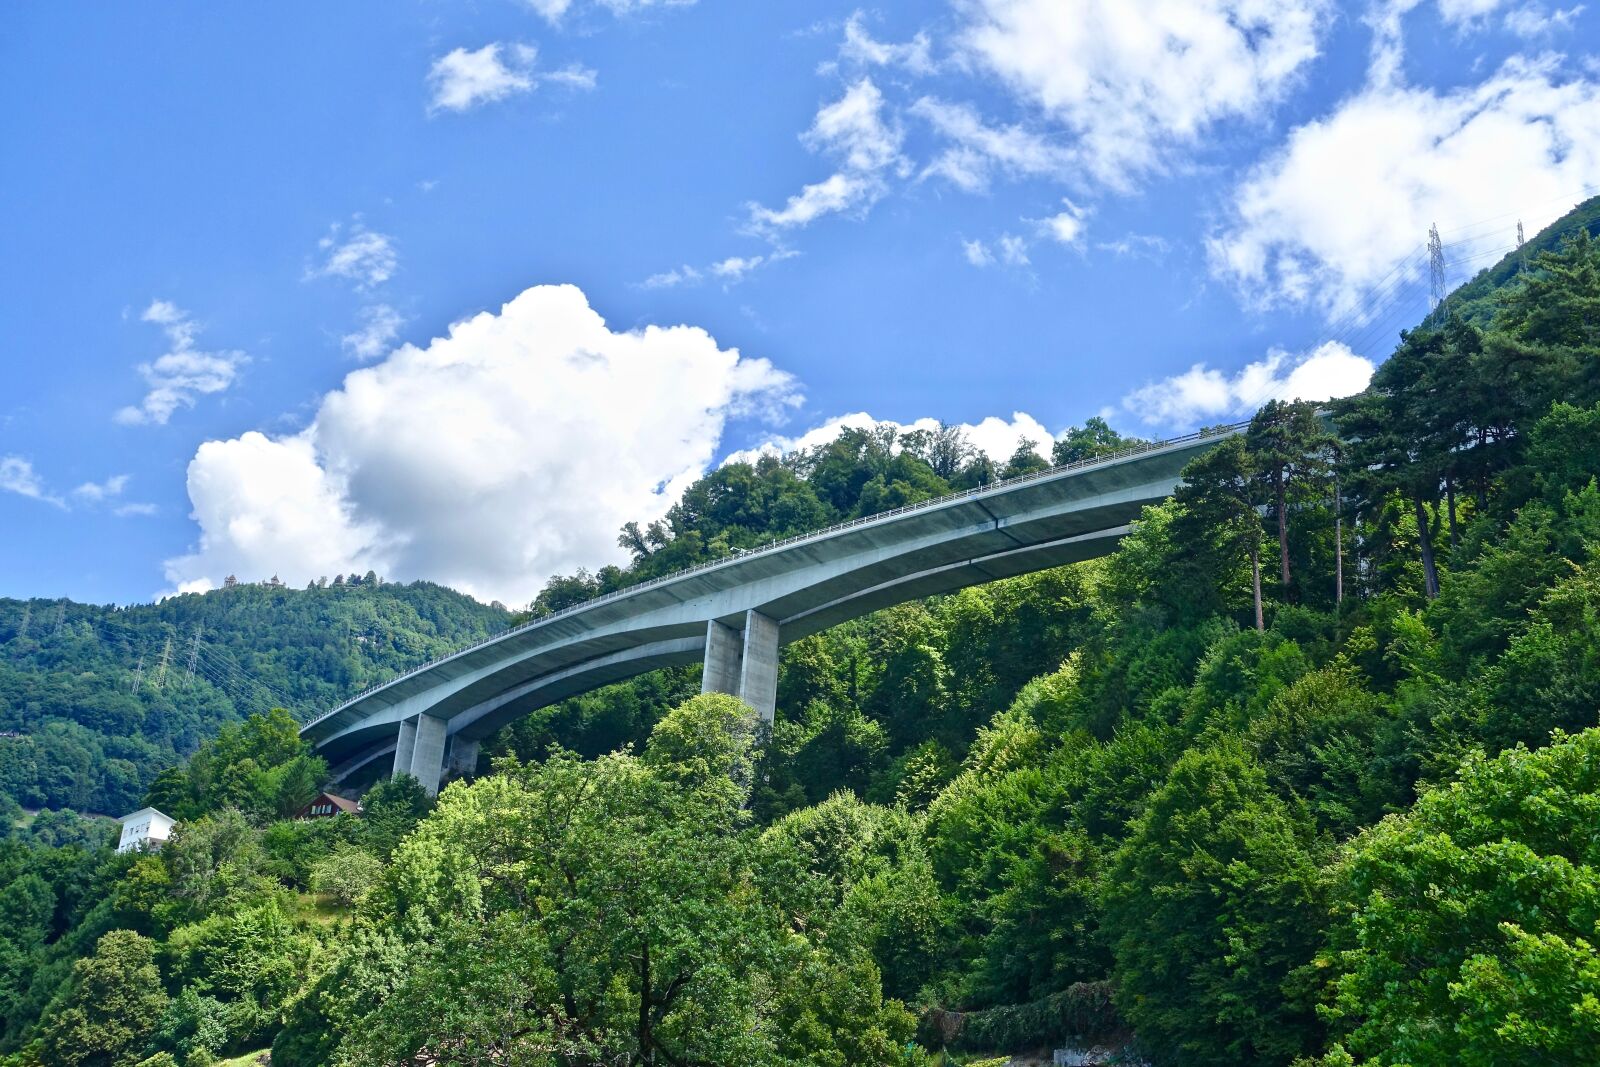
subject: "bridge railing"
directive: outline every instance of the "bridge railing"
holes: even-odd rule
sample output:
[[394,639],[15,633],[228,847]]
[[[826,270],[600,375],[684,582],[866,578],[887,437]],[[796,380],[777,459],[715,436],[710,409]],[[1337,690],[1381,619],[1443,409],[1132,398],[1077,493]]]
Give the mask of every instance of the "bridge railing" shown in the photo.
[[1250,425],[1248,421],[1211,427],[1166,440],[1143,442],[1113,452],[1004,479],[784,538],[749,550],[734,550],[732,555],[711,560],[593,597],[509,628],[359,691],[331,710],[305,723],[302,732],[334,715],[373,692],[426,671],[440,663],[508,637],[611,601],[622,599],[646,589],[674,582],[690,575],[811,541],[822,539],[850,529],[879,523],[907,514],[934,509],[966,498],[987,495],[1077,470],[1114,463],[1141,455],[1204,439],[1232,434]]

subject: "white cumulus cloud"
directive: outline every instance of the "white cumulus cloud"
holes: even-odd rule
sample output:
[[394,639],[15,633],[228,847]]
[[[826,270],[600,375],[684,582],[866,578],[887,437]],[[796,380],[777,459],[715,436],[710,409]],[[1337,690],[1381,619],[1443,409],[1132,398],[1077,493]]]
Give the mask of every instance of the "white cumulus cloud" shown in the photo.
[[532,71],[537,54],[532,46],[517,44],[507,46],[500,42],[492,42],[473,51],[460,46],[435,60],[429,71],[427,80],[432,91],[429,111],[464,111],[483,103],[501,100],[513,94],[531,91],[534,86]]
[[[1392,81],[1387,67],[1375,71],[1373,83],[1326,115],[1292,131],[1285,146],[1248,176],[1232,194],[1229,218],[1207,241],[1211,268],[1255,304],[1314,304],[1332,316],[1362,311],[1366,297],[1395,274],[1419,274],[1427,268],[1417,255],[1433,222],[1440,224],[1456,283],[1488,263],[1470,258],[1510,244],[1518,213],[1530,234],[1565,212],[1600,172],[1600,83],[1590,77],[1563,75],[1559,57],[1514,58],[1481,83],[1451,90],[1414,87]],[[1497,218],[1504,221],[1500,228],[1459,229]]]
[[860,66],[901,67],[911,73],[922,75],[932,73],[936,67],[931,53],[932,41],[926,32],[919,32],[909,41],[901,43],[886,42],[875,39],[867,28],[865,14],[857,9],[846,21],[839,55],[842,61]]
[[1026,266],[1030,265],[1030,260],[1027,239],[1021,236],[1007,233],[1001,235],[997,242],[999,256],[1007,265],[1016,266]]
[[1067,199],[1063,199],[1063,211],[1039,221],[1040,232],[1045,236],[1063,245],[1079,247],[1083,244],[1088,211]]
[[639,284],[643,289],[660,289],[699,284],[703,277],[700,271],[691,265],[685,264],[680,266],[651,275]]
[[1206,423],[1248,416],[1270,399],[1298,399],[1318,402],[1357,393],[1367,385],[1375,368],[1373,362],[1338,342],[1327,342],[1299,357],[1281,349],[1272,349],[1263,360],[1253,362],[1231,375],[1197,362],[1185,372],[1142,387],[1123,398],[1122,408],[1148,425],[1184,431]]
[[127,474],[112,475],[100,482],[85,482],[73,489],[71,496],[76,503],[90,507],[107,506],[113,515],[120,518],[149,516],[158,513],[156,505],[146,502],[122,500],[124,493],[131,479]]
[[1016,95],[1070,135],[1075,164],[1090,176],[1115,188],[1128,188],[1139,176],[1168,169],[1172,150],[1195,146],[1209,129],[1226,119],[1257,119],[1284,96],[1318,53],[1320,34],[1332,10],[1326,0],[1038,0],[970,0],[960,6],[968,18],[958,43],[971,63],[995,76]]
[[973,266],[982,268],[992,265],[995,261],[993,253],[984,241],[979,239],[962,240],[963,254],[968,263]]
[[338,223],[333,224],[326,235],[317,242],[322,261],[306,269],[306,280],[322,277],[340,278],[353,283],[359,290],[370,290],[389,280],[398,269],[398,254],[392,237],[366,228],[358,215],[348,232]]
[[436,59],[430,69],[426,80],[432,93],[428,109],[432,115],[442,111],[464,112],[477,106],[532,91],[541,83],[549,82],[585,90],[595,88],[597,76],[593,70],[576,65],[545,72],[536,71],[538,49],[532,44],[492,42],[474,50],[459,47]]
[[354,358],[364,361],[375,359],[389,350],[405,320],[398,311],[389,305],[380,303],[363,308],[359,315],[360,321],[357,329],[341,338],[342,347]]
[[586,6],[604,9],[620,17],[659,7],[666,8],[692,6],[697,0],[589,0],[587,5],[581,0],[524,0],[535,12],[553,24],[559,25],[569,13]]
[[198,396],[221,393],[233,384],[242,365],[248,362],[248,355],[238,350],[200,351],[194,344],[201,327],[188,313],[169,301],[155,299],[143,313],[140,320],[159,326],[167,336],[170,350],[151,362],[140,364],[137,369],[149,388],[140,404],[123,407],[115,415],[116,421],[125,425],[166,424],[176,409],[193,407]]
[[1438,7],[1442,18],[1448,23],[1459,25],[1470,23],[1485,16],[1500,6],[1504,0],[1438,0]]
[[101,482],[86,482],[73,489],[72,493],[75,498],[90,503],[99,503],[121,495],[129,482],[129,475],[114,475]]
[[[938,420],[927,417],[904,423],[874,417],[866,412],[854,412],[830,418],[799,435],[771,437],[754,447],[732,453],[722,462],[754,462],[765,455],[774,457],[827,444],[836,439],[846,429],[871,429],[889,427],[902,434],[913,431],[934,431],[940,426]],[[1008,461],[1024,439],[1033,442],[1034,450],[1046,459],[1050,458],[1054,435],[1034,417],[1024,412],[1013,412],[1011,419],[989,416],[976,423],[958,424],[968,440],[998,464]]]
[[64,501],[48,491],[29,459],[15,455],[0,456],[0,490],[63,507]]
[[971,104],[949,103],[933,97],[923,97],[911,105],[910,113],[925,120],[948,145],[922,171],[922,177],[940,176],[966,192],[980,193],[987,190],[996,171],[1012,177],[1061,176],[1073,162],[1071,153],[1045,136],[1018,125],[997,126],[989,124]]
[[112,513],[120,517],[153,514],[156,509],[152,504],[127,502],[119,504],[115,503],[123,494],[130,480],[126,474],[113,475],[99,482],[85,482],[76,487],[66,497],[49,489],[28,458],[15,455],[0,456],[0,491],[10,492],[67,510],[72,506],[93,507],[115,504]]
[[750,205],[750,225],[754,231],[770,234],[806,226],[825,214],[867,209],[887,191],[885,172],[905,166],[901,151],[905,134],[893,117],[887,114],[883,95],[870,78],[863,78],[852,85],[840,99],[821,108],[801,141],[810,149],[839,160],[839,170],[824,180],[807,186],[788,199],[784,207],[776,209]]
[[780,247],[764,255],[742,256],[732,256],[711,264],[709,269],[712,274],[724,281],[725,287],[739,283],[758,270],[799,255],[796,250]]
[[312,424],[299,434],[278,438],[255,432],[202,445],[189,465],[188,486],[200,539],[192,552],[165,564],[174,588],[201,588],[231,573],[300,581],[340,571],[373,569],[400,579],[427,578],[506,603],[526,603],[550,575],[621,559],[615,536],[624,521],[657,518],[710,463],[729,417],[773,414],[799,400],[796,382],[765,360],[720,347],[703,329],[685,326],[613,332],[574,286],[539,286],[526,290],[499,310],[468,317],[425,346],[404,345],[376,364],[351,372],[340,388],[324,396]]
[[1564,32],[1570,29],[1585,9],[1582,4],[1567,8],[1547,8],[1539,4],[1527,4],[1509,11],[1503,21],[1507,30],[1522,37],[1533,39]]

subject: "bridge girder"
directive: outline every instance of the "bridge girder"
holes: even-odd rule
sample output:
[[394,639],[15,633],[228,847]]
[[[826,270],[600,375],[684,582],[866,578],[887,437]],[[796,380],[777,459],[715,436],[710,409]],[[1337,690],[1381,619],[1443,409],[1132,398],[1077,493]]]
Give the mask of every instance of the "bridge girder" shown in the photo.
[[[861,521],[733,558],[582,605],[446,657],[349,701],[301,730],[336,767],[354,769],[371,762],[371,751],[387,748],[433,791],[446,762],[459,769],[466,757],[451,755],[457,743],[476,760],[476,744],[502,725],[545,705],[655,669],[711,658],[705,688],[739,695],[769,719],[773,711],[777,646],[894,604],[1110,553],[1143,507],[1171,495],[1184,464],[1241,426],[1174,441],[1122,458],[1054,471]],[[431,740],[420,765],[415,751],[406,752],[406,732],[420,727]],[[731,635],[740,652],[730,660],[718,634]]]

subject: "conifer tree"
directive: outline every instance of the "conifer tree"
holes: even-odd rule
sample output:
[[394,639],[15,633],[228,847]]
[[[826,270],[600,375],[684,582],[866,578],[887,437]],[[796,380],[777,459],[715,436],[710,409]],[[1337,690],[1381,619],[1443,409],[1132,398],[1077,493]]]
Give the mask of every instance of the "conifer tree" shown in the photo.
[[1286,596],[1291,587],[1289,543],[1289,509],[1292,497],[1319,491],[1329,474],[1328,437],[1317,416],[1315,405],[1308,402],[1273,400],[1264,405],[1252,420],[1245,440],[1255,475],[1268,490],[1276,521],[1280,563],[1280,583]]

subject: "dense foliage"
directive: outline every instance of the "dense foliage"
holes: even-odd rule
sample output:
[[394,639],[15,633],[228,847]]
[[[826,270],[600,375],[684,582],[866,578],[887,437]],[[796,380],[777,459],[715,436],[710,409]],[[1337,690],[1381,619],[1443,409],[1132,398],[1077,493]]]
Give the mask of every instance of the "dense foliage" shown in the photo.
[[[90,829],[51,816],[0,844],[0,1053],[12,1063],[191,1064],[271,1044],[274,1064],[915,1064],[940,1052],[1106,1041],[1157,1066],[1594,1064],[1600,1033],[1600,249],[1581,227],[1506,272],[1507,283],[1410,331],[1367,391],[1321,414],[1303,403],[1269,403],[1249,428],[1195,461],[1175,499],[1148,510],[1112,557],[891,609],[792,644],[782,655],[777,726],[764,738],[734,699],[698,695],[694,671],[664,671],[541,711],[498,737],[492,774],[447,786],[435,805],[409,777],[374,786],[359,817],[285,821],[325,772],[280,710],[228,726],[150,784],[149,798],[184,820],[160,852],[113,856]],[[661,525],[625,530],[633,567],[554,580],[533,611],[826,522],[997,474],[948,431],[907,442],[865,433],[795,458],[729,465],[695,485]],[[1118,447],[1102,425],[1067,434],[1059,451]]]
[[66,808],[120,815],[135,807],[156,774],[188,757],[224,724],[279,705],[307,715],[355,690],[506,627],[511,614],[431,583],[387,584],[370,574],[317,582],[303,591],[270,584],[243,584],[205,594],[184,594],[152,604],[117,609],[58,600],[0,600],[0,795],[26,808]]

